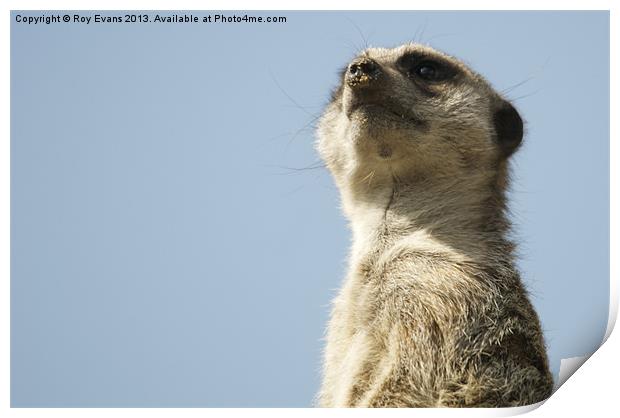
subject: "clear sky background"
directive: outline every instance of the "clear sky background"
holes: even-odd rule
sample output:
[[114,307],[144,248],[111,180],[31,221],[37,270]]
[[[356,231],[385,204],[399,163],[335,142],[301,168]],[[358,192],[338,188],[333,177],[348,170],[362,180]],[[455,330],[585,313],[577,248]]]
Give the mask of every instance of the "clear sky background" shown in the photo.
[[526,143],[513,160],[513,190],[510,197],[523,277],[543,323],[552,370],[557,375],[560,359],[592,353],[599,345],[607,323],[609,299],[609,22],[607,12],[269,12],[289,19],[286,24],[73,24],[29,25],[15,22],[15,15],[40,16],[40,12],[12,12],[11,37],[11,399],[12,407],[310,406],[319,386],[322,339],[331,301],[343,278],[350,237],[333,182],[314,151],[313,123],[337,83],[337,73],[364,45],[393,46],[417,39],[463,59],[515,102],[527,123]]

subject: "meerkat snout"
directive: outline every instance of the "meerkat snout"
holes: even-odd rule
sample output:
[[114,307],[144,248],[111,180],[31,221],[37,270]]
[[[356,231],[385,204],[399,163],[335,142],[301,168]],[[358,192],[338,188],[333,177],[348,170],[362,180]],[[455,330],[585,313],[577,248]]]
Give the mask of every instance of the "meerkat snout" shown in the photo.
[[345,81],[348,86],[354,89],[376,84],[376,81],[381,77],[381,70],[378,64],[374,60],[363,57],[354,60],[349,65],[345,77]]

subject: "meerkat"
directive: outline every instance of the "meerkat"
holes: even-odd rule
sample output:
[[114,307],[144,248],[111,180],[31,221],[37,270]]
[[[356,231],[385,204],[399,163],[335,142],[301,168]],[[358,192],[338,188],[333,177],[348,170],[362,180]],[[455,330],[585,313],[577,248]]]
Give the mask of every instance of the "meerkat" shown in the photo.
[[359,55],[342,71],[341,82],[318,123],[317,148],[340,191],[343,212],[351,224],[352,244],[348,274],[334,302],[326,334],[322,384],[317,401],[322,407],[498,407],[521,406],[545,400],[551,394],[553,385],[540,323],[515,266],[514,245],[510,240],[505,195],[508,178],[508,161],[523,139],[523,122],[516,109],[483,78],[459,60],[427,46],[408,44],[393,49],[369,48]]

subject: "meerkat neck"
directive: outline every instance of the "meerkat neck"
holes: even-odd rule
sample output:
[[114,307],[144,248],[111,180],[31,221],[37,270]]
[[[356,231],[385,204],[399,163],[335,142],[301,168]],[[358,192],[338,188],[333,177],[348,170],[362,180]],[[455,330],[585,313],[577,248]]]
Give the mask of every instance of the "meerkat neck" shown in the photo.
[[353,231],[353,252],[363,252],[381,242],[387,245],[412,234],[420,234],[449,248],[478,260],[484,260],[486,255],[495,261],[497,253],[511,253],[512,245],[507,238],[509,223],[506,218],[503,182],[498,181],[498,174],[496,169],[487,176],[478,174],[470,177],[442,176],[425,177],[415,176],[406,178],[390,175],[368,185],[353,184],[343,190],[343,203]]

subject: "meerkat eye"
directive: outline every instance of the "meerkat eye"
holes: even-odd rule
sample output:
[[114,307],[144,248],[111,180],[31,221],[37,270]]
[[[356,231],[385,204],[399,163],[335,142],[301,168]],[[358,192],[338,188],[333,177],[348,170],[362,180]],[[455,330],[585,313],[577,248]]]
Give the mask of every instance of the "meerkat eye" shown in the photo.
[[427,63],[423,63],[416,68],[415,73],[419,76],[424,79],[430,80],[434,80],[436,77],[438,73],[437,69],[433,64]]
[[412,70],[410,71],[410,75],[421,79],[425,81],[433,82],[437,82],[444,81],[450,78],[454,75],[450,68],[440,63],[434,61],[430,61],[426,60],[428,61],[423,61],[414,66]]

